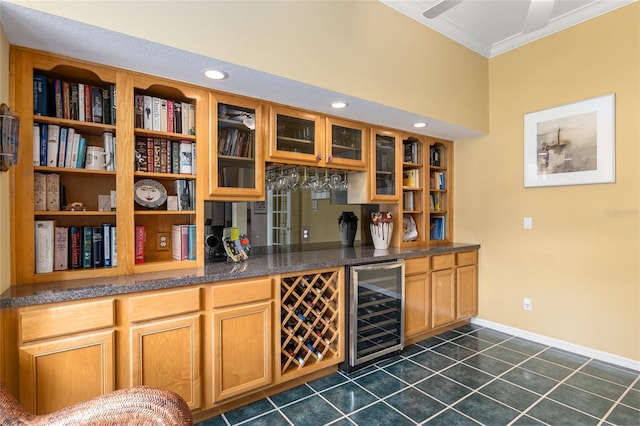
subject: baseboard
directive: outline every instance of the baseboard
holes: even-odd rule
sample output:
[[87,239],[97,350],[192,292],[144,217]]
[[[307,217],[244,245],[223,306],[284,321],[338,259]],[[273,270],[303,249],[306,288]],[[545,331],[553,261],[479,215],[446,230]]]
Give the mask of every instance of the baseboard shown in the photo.
[[486,327],[522,338],[546,345],[565,350],[591,358],[603,361],[623,367],[635,370],[640,372],[640,361],[634,360],[609,353],[578,345],[572,343],[538,334],[524,330],[479,318],[472,318],[471,323],[477,325]]

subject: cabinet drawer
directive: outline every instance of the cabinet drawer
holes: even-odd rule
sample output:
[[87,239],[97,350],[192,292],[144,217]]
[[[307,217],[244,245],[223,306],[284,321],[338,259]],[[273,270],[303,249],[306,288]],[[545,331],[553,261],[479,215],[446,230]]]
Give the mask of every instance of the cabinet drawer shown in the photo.
[[428,272],[429,268],[429,259],[426,257],[419,257],[417,258],[405,259],[405,275],[409,275]]
[[470,251],[468,252],[461,252],[456,254],[457,259],[456,264],[459,266],[476,264],[477,262],[477,251]]
[[271,279],[268,278],[254,280],[238,281],[226,284],[215,285],[212,289],[212,302],[213,308],[218,308],[231,305],[240,304],[261,300],[269,299],[272,297],[271,288]]
[[115,326],[114,311],[114,300],[102,300],[98,301],[69,304],[62,306],[55,306],[30,310],[22,310],[19,315],[21,342],[26,342],[41,339],[110,327]]
[[442,269],[451,268],[455,265],[455,258],[453,253],[449,254],[432,256],[431,263],[431,270],[438,270]]
[[129,302],[129,317],[131,322],[136,322],[182,314],[200,310],[200,288],[191,288],[185,290],[173,291],[144,295],[132,297]]

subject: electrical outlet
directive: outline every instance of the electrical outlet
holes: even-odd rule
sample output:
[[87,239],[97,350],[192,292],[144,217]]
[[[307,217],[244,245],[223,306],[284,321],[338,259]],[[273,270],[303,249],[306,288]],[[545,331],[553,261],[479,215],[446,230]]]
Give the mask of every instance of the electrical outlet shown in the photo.
[[159,232],[157,233],[156,244],[156,251],[168,251],[169,249],[169,233],[167,232]]
[[523,309],[526,311],[532,311],[532,300],[529,298],[524,298],[523,301]]
[[301,229],[302,239],[301,237],[302,241],[309,241],[310,239],[310,227],[308,226],[303,226]]

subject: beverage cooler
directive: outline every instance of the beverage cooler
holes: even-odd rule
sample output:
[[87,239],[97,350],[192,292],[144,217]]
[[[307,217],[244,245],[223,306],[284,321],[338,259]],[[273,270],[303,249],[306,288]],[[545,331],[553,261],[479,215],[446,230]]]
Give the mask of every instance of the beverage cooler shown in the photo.
[[345,371],[352,371],[399,352],[404,348],[404,260],[398,260],[347,267],[347,282],[349,286],[348,297],[346,303],[347,317],[346,347],[345,362],[341,364],[340,368]]

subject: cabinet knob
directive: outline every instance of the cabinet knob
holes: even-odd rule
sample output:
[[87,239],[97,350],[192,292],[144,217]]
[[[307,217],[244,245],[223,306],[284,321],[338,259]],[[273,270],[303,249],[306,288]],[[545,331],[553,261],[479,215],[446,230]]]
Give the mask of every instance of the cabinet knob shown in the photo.
[[328,163],[332,162],[333,158],[333,155],[329,155],[327,161]]
[[317,153],[316,155],[317,161],[322,161],[322,153]]

